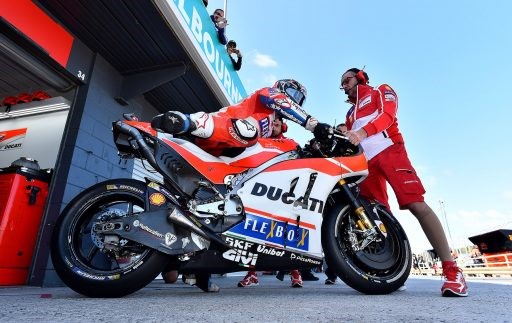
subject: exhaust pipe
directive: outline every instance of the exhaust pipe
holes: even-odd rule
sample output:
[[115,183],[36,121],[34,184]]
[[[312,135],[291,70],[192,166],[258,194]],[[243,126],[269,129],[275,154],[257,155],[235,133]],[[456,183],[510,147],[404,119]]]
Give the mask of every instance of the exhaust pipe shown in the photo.
[[229,246],[218,236],[213,232],[208,231],[207,227],[204,227],[207,231],[203,231],[200,227],[195,224],[186,216],[182,212],[179,208],[175,206],[168,216],[168,218],[171,222],[175,224],[191,231],[197,234],[207,240],[213,242],[215,242],[220,245],[229,248]]
[[190,220],[176,207],[175,206],[169,215],[168,214],[168,219],[175,224],[190,230],[194,232],[204,238],[209,240],[209,239],[208,235],[204,232],[196,225]]

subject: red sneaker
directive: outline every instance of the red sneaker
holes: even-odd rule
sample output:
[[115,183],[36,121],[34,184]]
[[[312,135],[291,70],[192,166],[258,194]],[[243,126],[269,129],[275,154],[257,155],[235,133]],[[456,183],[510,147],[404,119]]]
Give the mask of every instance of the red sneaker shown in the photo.
[[303,283],[301,275],[299,271],[297,270],[292,270],[290,271],[291,281],[291,287],[298,288],[303,287]]
[[468,296],[467,287],[462,270],[454,265],[452,266],[443,267],[443,276],[445,277],[445,281],[441,289],[442,295],[444,297],[464,297]]
[[255,271],[248,271],[248,272],[244,279],[239,282],[237,286],[240,287],[244,287],[255,286],[259,285],[257,274]]

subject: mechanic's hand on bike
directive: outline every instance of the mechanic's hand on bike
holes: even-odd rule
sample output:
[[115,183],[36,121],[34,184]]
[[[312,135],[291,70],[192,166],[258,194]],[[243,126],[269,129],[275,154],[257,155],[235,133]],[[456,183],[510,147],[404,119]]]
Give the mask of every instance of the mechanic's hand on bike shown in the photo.
[[367,138],[367,134],[365,130],[362,127],[361,129],[353,131],[347,131],[345,134],[345,135],[353,145],[359,145],[363,139]]

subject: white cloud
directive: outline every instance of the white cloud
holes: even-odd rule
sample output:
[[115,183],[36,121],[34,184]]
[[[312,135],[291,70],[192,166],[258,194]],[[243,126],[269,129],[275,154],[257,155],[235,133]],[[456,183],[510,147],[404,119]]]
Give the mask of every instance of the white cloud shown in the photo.
[[503,194],[504,198],[507,200],[512,200],[512,191],[505,191]]
[[278,63],[270,56],[265,54],[257,53],[254,56],[253,61],[255,64],[261,67],[277,67],[278,65]]

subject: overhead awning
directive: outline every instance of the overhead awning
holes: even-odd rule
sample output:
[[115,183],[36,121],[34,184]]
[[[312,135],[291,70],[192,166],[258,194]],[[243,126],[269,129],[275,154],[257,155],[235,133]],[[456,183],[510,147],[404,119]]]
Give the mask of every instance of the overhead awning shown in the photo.
[[[231,63],[224,48],[215,38],[215,30],[207,12],[201,1],[195,0],[163,1],[149,1],[129,0],[121,1],[101,0],[91,1],[69,0],[36,0],[35,2],[54,17],[93,52],[98,53],[125,77],[177,66],[186,66],[186,71],[183,75],[156,87],[144,93],[145,99],[159,111],[177,109],[190,113],[200,111],[216,111],[230,103],[235,102],[246,94],[236,72],[232,68]],[[201,43],[198,39],[199,31],[194,37],[194,30],[198,31],[201,24]],[[186,16],[190,18],[193,24],[188,24]]]

